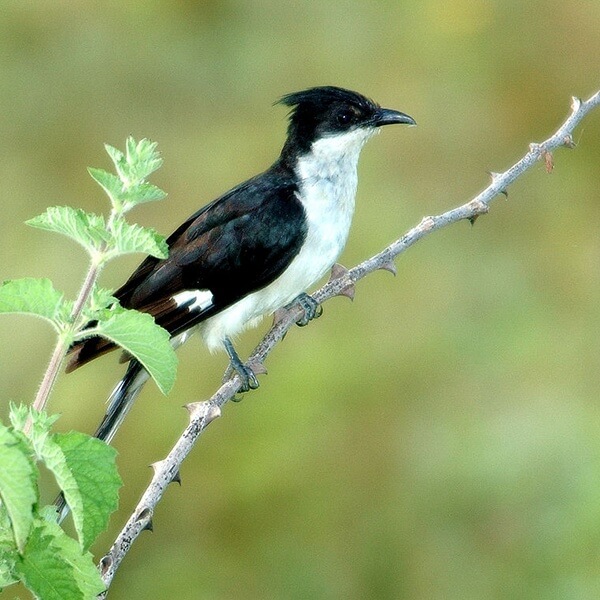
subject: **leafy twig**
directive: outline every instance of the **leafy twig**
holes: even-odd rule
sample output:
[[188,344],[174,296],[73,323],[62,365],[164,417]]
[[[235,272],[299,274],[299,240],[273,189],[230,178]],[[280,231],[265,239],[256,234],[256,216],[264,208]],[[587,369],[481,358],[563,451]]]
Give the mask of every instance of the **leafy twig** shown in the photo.
[[[434,231],[465,219],[473,221],[479,216],[488,212],[491,201],[500,194],[506,195],[506,188],[539,160],[543,160],[548,172],[553,166],[552,150],[562,146],[574,148],[572,132],[579,123],[592,109],[600,104],[600,90],[585,102],[572,98],[571,114],[553,135],[543,142],[530,144],[528,152],[504,173],[491,173],[492,181],[484,190],[469,202],[436,216],[429,216],[379,253],[348,270],[338,265],[334,267],[330,281],[312,295],[320,304],[338,295],[353,297],[355,283],[370,273],[382,269],[395,273],[394,259],[424,237]],[[154,475],[137,506],[107,554],[101,559],[100,568],[103,580],[108,588],[120,563],[142,530],[151,528],[153,511],[170,482],[178,480],[180,466],[207,425],[220,415],[222,407],[238,393],[241,381],[237,375],[222,385],[208,401],[189,404],[190,421],[171,451],[165,459],[154,464]],[[256,372],[264,371],[263,363],[266,357],[303,313],[298,305],[279,313],[273,326],[253,352],[248,362]],[[106,592],[98,597],[104,598]]]

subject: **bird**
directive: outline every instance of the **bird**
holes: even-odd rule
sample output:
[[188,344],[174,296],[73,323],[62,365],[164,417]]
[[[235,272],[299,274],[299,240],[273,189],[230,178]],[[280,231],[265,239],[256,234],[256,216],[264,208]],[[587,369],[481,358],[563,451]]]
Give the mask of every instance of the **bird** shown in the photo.
[[[114,295],[122,307],[148,313],[170,334],[173,347],[178,348],[197,330],[211,351],[225,348],[232,368],[241,378],[240,392],[258,388],[259,382],[253,370],[241,360],[232,342],[240,333],[281,308],[297,302],[305,310],[300,325],[319,315],[320,307],[307,292],[335,264],[347,241],[354,211],[357,185],[357,165],[362,146],[383,126],[395,124],[416,125],[415,119],[402,112],[385,108],[360,93],[336,86],[321,86],[283,95],[277,102],[289,108],[287,136],[279,157],[267,170],[238,185],[194,213],[167,238],[168,258],[146,257]],[[129,356],[128,369],[111,394],[105,416],[94,435],[109,444],[149,375],[140,363]],[[90,336],[70,347],[66,370],[70,372],[116,347],[109,340]]]

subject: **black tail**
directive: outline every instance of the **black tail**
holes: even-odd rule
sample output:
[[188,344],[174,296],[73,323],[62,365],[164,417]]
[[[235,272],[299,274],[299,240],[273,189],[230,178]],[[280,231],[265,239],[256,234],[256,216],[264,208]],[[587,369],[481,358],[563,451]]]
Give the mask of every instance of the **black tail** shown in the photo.
[[[105,416],[96,431],[94,437],[110,443],[141,390],[150,376],[140,363],[135,360],[131,360],[124,376],[115,387],[108,400],[108,407]],[[59,517],[59,524],[68,515],[69,510],[62,492],[56,499],[55,504]]]
[[135,360],[131,360],[124,376],[115,387],[108,400],[108,407],[105,416],[95,432],[94,437],[109,443],[113,438],[133,404],[143,386],[149,378],[149,375],[139,362]]

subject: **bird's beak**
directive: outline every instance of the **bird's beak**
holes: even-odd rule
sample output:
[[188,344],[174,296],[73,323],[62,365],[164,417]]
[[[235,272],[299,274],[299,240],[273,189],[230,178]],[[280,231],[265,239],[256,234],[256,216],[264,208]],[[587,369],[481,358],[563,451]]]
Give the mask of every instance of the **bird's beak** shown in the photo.
[[373,125],[376,127],[392,124],[401,124],[416,125],[416,122],[413,118],[406,114],[392,109],[380,108],[375,113],[373,119]]

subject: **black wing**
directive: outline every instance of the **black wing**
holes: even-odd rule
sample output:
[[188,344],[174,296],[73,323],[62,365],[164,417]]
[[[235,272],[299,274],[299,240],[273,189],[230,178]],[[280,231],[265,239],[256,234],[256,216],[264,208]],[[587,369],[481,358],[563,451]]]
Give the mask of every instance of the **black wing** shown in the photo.
[[[115,294],[122,306],[148,312],[154,316],[157,322],[172,333],[178,333],[215,314],[252,292],[265,287],[279,276],[298,253],[306,235],[306,227],[304,210],[296,194],[297,189],[288,172],[274,168],[241,184],[194,214],[168,238],[169,256],[163,260],[149,257],[144,260],[127,281]],[[114,345],[100,338],[91,338],[74,345],[66,371],[71,371],[99,355],[113,349]],[[212,292],[212,306],[201,312],[190,313],[185,306],[178,306],[173,297],[181,291],[199,289]]]

